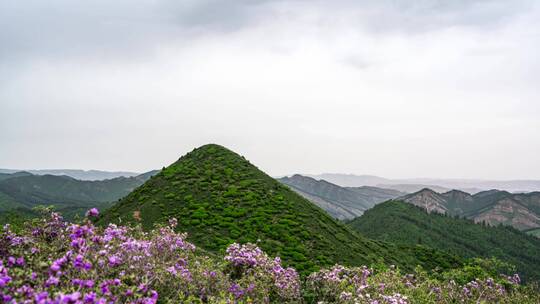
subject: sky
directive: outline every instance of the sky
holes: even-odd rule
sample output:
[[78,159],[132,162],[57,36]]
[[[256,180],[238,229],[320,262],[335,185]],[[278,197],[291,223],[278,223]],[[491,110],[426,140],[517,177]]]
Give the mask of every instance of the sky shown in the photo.
[[103,0],[83,1],[61,0],[0,0],[0,167],[24,169],[73,168],[143,172],[168,165],[197,146],[216,142],[241,154],[270,175],[331,172],[380,175],[391,178],[420,177],[504,179],[540,179],[540,1],[472,0],[441,1],[369,0],[364,1],[240,0]]

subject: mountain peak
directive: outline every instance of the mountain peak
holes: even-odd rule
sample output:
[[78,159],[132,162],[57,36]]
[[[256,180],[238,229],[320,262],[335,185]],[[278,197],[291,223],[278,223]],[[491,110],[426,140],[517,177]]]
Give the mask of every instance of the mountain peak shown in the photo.
[[471,194],[461,190],[453,189],[443,194],[454,195],[471,195]]
[[439,194],[439,193],[429,188],[426,187],[412,194]]
[[423,208],[428,211],[428,213],[434,212],[441,213],[445,213],[449,210],[445,206],[446,201],[445,197],[438,193],[428,188],[424,188],[417,192],[401,197],[400,200],[404,201]]
[[212,252],[218,252],[233,242],[257,242],[260,247],[269,253],[281,256],[287,264],[296,266],[300,271],[311,271],[318,265],[332,265],[336,263],[357,264],[368,263],[373,258],[364,253],[383,250],[382,254],[373,254],[373,257],[381,255],[394,258],[384,252],[388,250],[356,234],[342,224],[334,220],[322,210],[260,170],[240,155],[220,145],[210,144],[195,149],[183,156],[177,161],[163,170],[102,214],[98,222],[102,224],[113,222],[140,222],[145,229],[149,229],[158,223],[166,223],[169,218],[174,217],[178,219],[178,230],[189,232],[190,240],[197,245]]

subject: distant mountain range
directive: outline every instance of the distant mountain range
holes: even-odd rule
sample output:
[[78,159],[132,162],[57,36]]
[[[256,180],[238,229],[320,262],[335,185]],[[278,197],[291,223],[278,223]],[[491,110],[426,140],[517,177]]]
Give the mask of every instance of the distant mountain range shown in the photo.
[[422,190],[399,198],[398,199],[423,208],[430,212],[445,213],[451,215],[455,215],[472,219],[477,222],[483,222],[493,225],[503,224],[512,226],[520,230],[530,230],[540,227],[540,192],[520,193],[511,193],[506,191],[492,190],[480,192],[473,195],[459,190],[454,190],[443,193],[439,193],[429,189],[422,189]]
[[363,212],[372,207],[378,203],[405,195],[406,193],[390,189],[386,189],[366,186],[358,187],[342,187],[323,180],[317,180],[313,178],[296,174],[290,177],[283,177],[278,180],[326,211],[334,217],[341,220],[354,218],[363,214]]
[[503,190],[511,192],[527,192],[540,191],[540,180],[509,180],[505,181],[489,180],[465,179],[442,179],[422,178],[400,179],[390,179],[376,176],[368,175],[339,174],[323,173],[325,174],[313,175],[303,174],[307,176],[320,180],[325,180],[340,186],[345,187],[371,186],[394,189],[405,192],[415,192],[425,188],[429,188],[438,192],[445,192],[454,189],[461,190],[470,193],[475,193],[488,190],[495,189]]
[[[395,190],[369,186],[355,187],[342,187],[324,180],[319,180],[297,174],[290,177],[283,177],[278,180],[323,209],[336,218],[342,220],[352,219],[361,215],[367,210],[379,203],[389,200],[400,200],[424,208],[429,212],[433,212],[469,218],[477,222],[484,222],[491,225],[496,225],[500,224],[512,226],[520,230],[536,235],[540,234],[536,229],[540,227],[540,192],[520,193],[512,193],[505,191],[493,190],[478,192],[473,195],[463,191],[443,189],[442,193],[428,188],[409,194]],[[373,177],[367,177],[373,182],[380,181]],[[441,189],[439,186],[434,189]]]
[[36,170],[22,170],[4,169],[0,169],[0,174],[11,174],[23,171],[30,173],[34,175],[47,175],[68,176],[79,180],[90,181],[95,181],[100,180],[111,179],[121,177],[134,177],[140,175],[140,173],[128,172],[117,172],[94,170],[65,169]]
[[18,172],[10,174],[0,172],[0,212],[15,211],[19,213],[23,213],[39,205],[45,206],[52,205],[69,218],[82,213],[92,207],[106,208],[115,201],[125,196],[148,180],[159,171],[151,171],[134,177],[120,177],[97,181],[90,181],[78,180],[68,176],[46,175],[34,175],[28,172]]

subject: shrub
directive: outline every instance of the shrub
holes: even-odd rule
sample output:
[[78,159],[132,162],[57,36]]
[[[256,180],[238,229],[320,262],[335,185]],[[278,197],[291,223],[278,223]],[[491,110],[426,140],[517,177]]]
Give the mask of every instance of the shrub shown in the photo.
[[[119,226],[111,224],[104,228],[95,227],[88,218],[78,223],[66,223],[58,213],[52,213],[47,217],[26,222],[19,232],[14,232],[7,224],[0,233],[0,301],[4,303],[171,303],[365,303],[373,304],[400,303],[539,303],[540,299],[535,289],[520,286],[519,276],[475,279],[463,285],[444,278],[453,276],[461,278],[471,273],[470,268],[460,272],[444,273],[434,277],[419,269],[413,274],[403,274],[393,267],[345,267],[339,265],[313,273],[302,281],[295,269],[283,266],[279,257],[271,258],[254,244],[230,244],[223,258],[208,256],[186,240],[187,234],[174,232],[178,222],[173,217],[166,226],[158,226],[150,232],[144,232],[140,226]],[[490,270],[500,267],[499,263],[476,261],[475,266],[489,265]],[[90,217],[98,216],[98,211],[94,209],[86,214]],[[305,258],[300,252],[291,251],[295,258]],[[221,243],[230,243],[229,239],[219,239]]]

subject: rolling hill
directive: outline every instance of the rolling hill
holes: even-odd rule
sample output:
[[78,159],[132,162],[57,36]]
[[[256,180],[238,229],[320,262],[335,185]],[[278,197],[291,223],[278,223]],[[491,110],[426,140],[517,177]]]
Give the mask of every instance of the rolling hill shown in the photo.
[[183,156],[102,214],[98,220],[98,224],[105,225],[111,222],[139,222],[146,230],[157,224],[166,223],[169,218],[176,217],[179,222],[177,230],[189,232],[189,240],[210,252],[220,252],[233,242],[255,242],[263,249],[272,255],[280,255],[286,264],[293,265],[303,273],[336,263],[351,265],[371,264],[378,261],[409,266],[420,264],[429,269],[435,266],[449,267],[460,263],[459,259],[425,247],[396,246],[391,244],[369,240],[354,232],[346,226],[330,217],[326,212],[258,169],[241,156],[221,146],[210,144],[198,148]]
[[288,186],[293,190],[305,198],[309,200],[326,211],[334,217],[341,220],[353,218],[359,216],[366,210],[372,207],[376,204],[387,200],[396,198],[405,194],[401,192],[389,189],[384,189],[373,187],[356,187],[352,188],[342,187],[328,182],[324,180],[317,180],[313,178],[296,174],[290,177],[284,177],[277,180]]
[[505,226],[492,227],[475,223],[470,220],[451,217],[436,213],[429,213],[423,208],[399,201],[389,201],[378,205],[367,211],[361,216],[348,223],[350,227],[370,238],[405,245],[421,244],[469,258],[474,257],[496,257],[517,266],[519,272],[530,278],[540,279],[540,239],[530,236],[511,227]]
[[522,193],[513,194],[505,191],[493,190],[481,192],[471,195],[465,192],[457,190],[449,191],[445,193],[438,193],[430,189],[423,189],[421,191],[403,196],[399,199],[423,208],[431,212],[446,213],[450,215],[456,215],[472,219],[477,222],[483,222],[493,225],[503,224],[508,225],[520,230],[526,230],[540,227],[540,192]]
[[142,175],[127,178],[123,177],[100,181],[82,181],[66,176],[44,175],[33,175],[29,173],[16,173],[5,176],[0,181],[0,212],[13,210],[13,212],[24,213],[25,208],[27,210],[39,205],[53,205],[68,218],[72,218],[75,214],[82,214],[89,208],[94,207],[105,208],[111,205],[111,203],[128,194],[134,189],[142,184],[158,171],[152,171]]

